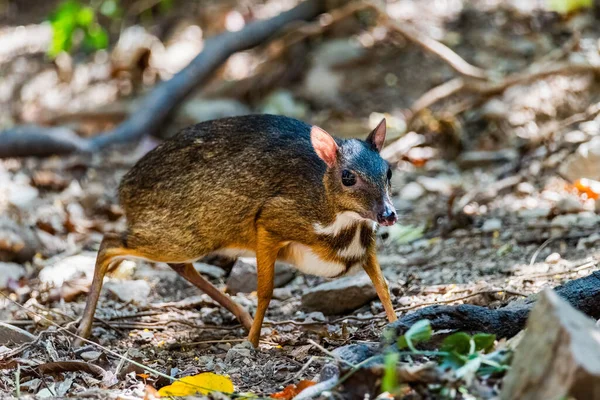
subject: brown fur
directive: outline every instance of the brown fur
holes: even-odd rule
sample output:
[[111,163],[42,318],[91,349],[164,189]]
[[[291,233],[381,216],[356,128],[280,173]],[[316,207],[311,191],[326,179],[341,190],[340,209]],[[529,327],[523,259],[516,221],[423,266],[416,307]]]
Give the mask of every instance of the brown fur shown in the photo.
[[[324,260],[346,264],[345,272],[354,264],[360,263],[372,279],[390,320],[395,318],[385,283],[375,257],[375,236],[367,222],[358,222],[333,236],[315,232],[315,224],[326,226],[332,223],[340,212],[349,211],[371,216],[389,190],[389,183],[384,180],[387,164],[363,142],[335,140],[340,147],[337,164],[328,168],[318,157],[310,143],[311,126],[285,117],[265,116],[248,116],[206,122],[186,129],[145,156],[123,178],[119,191],[120,201],[127,219],[128,229],[121,237],[106,236],[98,256],[94,281],[80,328],[80,335],[88,337],[104,274],[112,263],[124,257],[133,257],[168,263],[183,276],[230,310],[249,328],[251,323],[249,315],[195,272],[189,263],[215,251],[232,248],[249,250],[256,253],[258,276],[258,309],[248,337],[254,345],[258,344],[262,322],[273,291],[274,262],[278,259],[294,262],[296,255],[290,248],[290,243],[302,243]],[[339,177],[343,163],[353,163],[361,183],[351,190],[342,185]],[[337,252],[349,246],[358,230],[365,253],[357,257],[341,257]]]

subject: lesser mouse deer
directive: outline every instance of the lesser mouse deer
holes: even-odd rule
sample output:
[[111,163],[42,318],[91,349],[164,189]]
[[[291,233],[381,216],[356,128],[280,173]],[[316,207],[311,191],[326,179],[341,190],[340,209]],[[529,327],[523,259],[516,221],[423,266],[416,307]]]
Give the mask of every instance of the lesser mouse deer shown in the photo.
[[[390,198],[391,169],[379,154],[386,137],[385,119],[371,132],[366,141],[335,139],[322,129],[288,117],[268,115],[251,115],[208,121],[189,127],[147,154],[124,176],[119,189],[120,202],[125,212],[128,229],[120,235],[107,234],[102,241],[97,259],[93,282],[79,329],[80,336],[89,337],[104,276],[110,267],[123,258],[134,258],[167,263],[186,279],[233,313],[249,332],[249,340],[257,347],[264,316],[273,293],[274,263],[278,260],[289,262],[305,273],[335,278],[361,266],[370,277],[390,321],[396,320],[387,286],[376,258],[374,230],[377,224],[392,225],[398,219]],[[238,255],[249,252],[257,255],[258,303],[255,318],[197,273],[191,262],[211,253]]]

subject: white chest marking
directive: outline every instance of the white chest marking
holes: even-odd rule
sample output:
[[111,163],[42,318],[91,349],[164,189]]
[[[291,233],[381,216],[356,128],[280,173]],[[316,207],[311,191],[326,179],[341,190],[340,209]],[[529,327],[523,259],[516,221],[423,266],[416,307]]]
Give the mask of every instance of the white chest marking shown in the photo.
[[324,261],[307,246],[299,243],[291,243],[289,246],[289,250],[291,257],[294,261],[294,265],[302,272],[307,274],[328,277],[335,277],[346,271],[346,265],[342,263]]
[[334,222],[329,225],[325,226],[319,223],[315,223],[313,226],[316,233],[321,234],[333,235],[334,236],[338,234],[343,230],[355,224],[360,221],[369,221],[366,219],[361,217],[358,213],[350,211],[346,211],[337,214]]
[[356,231],[352,241],[347,247],[338,251],[338,256],[345,258],[354,258],[362,256],[365,252],[366,249],[362,246],[361,239],[361,228],[360,226],[356,228]]

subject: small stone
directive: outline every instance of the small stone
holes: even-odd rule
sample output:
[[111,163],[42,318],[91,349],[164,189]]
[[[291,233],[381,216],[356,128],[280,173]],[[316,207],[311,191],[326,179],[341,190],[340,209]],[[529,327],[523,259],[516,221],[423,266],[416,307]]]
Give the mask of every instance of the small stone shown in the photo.
[[307,315],[306,316],[305,321],[308,322],[324,322],[327,320],[325,316],[322,312],[312,312]]
[[230,363],[234,360],[242,358],[246,358],[251,357],[254,350],[253,345],[248,341],[244,341],[244,342],[237,344],[229,349],[226,356],[225,361],[226,363]]
[[495,120],[505,120],[509,112],[509,109],[505,101],[495,98],[486,102],[483,106],[481,112],[483,118]]
[[583,211],[583,212],[578,213],[578,220],[577,224],[579,227],[586,228],[592,228],[596,226],[596,225],[600,223],[600,216],[592,212],[587,211]]
[[218,279],[224,277],[225,273],[223,269],[216,266],[200,262],[193,263],[195,269],[202,275],[206,275],[213,278]]
[[375,289],[367,274],[363,272],[360,275],[345,277],[321,284],[305,291],[302,297],[302,304],[305,309],[323,312],[325,315],[340,314],[354,310],[366,304],[377,297]]
[[[235,263],[227,280],[227,292],[231,294],[244,293],[250,293],[257,290],[257,285],[256,258],[247,257],[239,257]],[[275,278],[274,283],[275,287],[280,287],[285,285],[291,281],[295,276],[295,269],[287,263],[276,262],[275,267]]]
[[531,184],[528,182],[522,182],[517,185],[516,189],[519,194],[525,195],[529,195],[535,192],[535,187]]
[[290,299],[293,295],[291,289],[289,288],[283,287],[285,288],[275,288],[273,292],[273,298],[279,300],[286,300]]
[[596,180],[600,180],[600,137],[594,137],[593,139],[580,145],[575,153],[567,157],[565,161],[560,164],[559,171],[561,175],[572,181],[584,178]]
[[536,219],[545,218],[549,216],[551,212],[551,208],[534,208],[532,209],[524,209],[520,210],[517,212],[518,216],[524,219]]
[[0,322],[0,345],[18,345],[31,342],[37,338],[30,333],[22,329],[4,322]]
[[452,184],[446,180],[439,178],[434,178],[425,176],[421,176],[417,178],[417,182],[427,191],[433,193],[439,193],[447,196],[452,194],[453,188]]
[[0,290],[5,289],[8,287],[10,281],[17,281],[25,275],[25,271],[24,267],[16,263],[0,262]]
[[551,221],[551,225],[555,227],[568,228],[575,226],[577,223],[578,219],[577,215],[573,214],[566,214],[562,215],[558,215]]
[[518,156],[518,152],[513,149],[503,149],[505,150],[491,151],[471,151],[463,152],[459,157],[457,161],[458,165],[463,169],[483,167],[498,163],[505,163],[514,161]]
[[230,99],[215,99],[193,98],[185,102],[184,102],[176,116],[190,123],[197,123],[220,118],[237,116],[250,114],[251,110],[244,104],[236,100]]
[[130,280],[128,281],[113,281],[109,282],[105,285],[107,290],[108,290],[117,296],[122,302],[133,302],[139,304],[145,304],[148,300],[148,296],[150,295],[151,289],[150,285],[144,280]]
[[403,187],[400,191],[400,198],[409,201],[413,201],[417,200],[422,197],[425,193],[425,189],[419,183],[415,182],[410,182]]
[[296,118],[304,118],[308,110],[308,106],[297,99],[295,99],[294,94],[290,91],[281,89],[275,91],[266,98],[261,108],[261,112],[268,114],[284,115]]
[[556,206],[557,210],[562,213],[575,213],[579,212],[583,210],[583,206],[577,197],[573,196],[565,196],[559,200]]
[[500,219],[494,218],[492,219],[487,219],[484,223],[481,228],[483,232],[491,232],[498,231],[500,230],[502,226],[502,222]]
[[58,287],[62,286],[64,282],[72,279],[81,275],[88,276],[92,276],[94,270],[97,253],[93,252],[83,252],[81,254],[65,258],[59,261],[55,264],[51,266],[47,266],[42,269],[39,274],[39,279],[44,283],[50,283]]
[[80,354],[80,358],[81,358],[86,361],[90,362],[98,360],[102,355],[102,353],[97,351],[87,351]]
[[21,209],[27,209],[39,195],[39,191],[35,188],[28,185],[13,185],[9,187],[8,202]]
[[560,254],[555,252],[556,253],[551,253],[547,258],[546,256],[545,262],[549,264],[555,264],[559,262],[562,259]]

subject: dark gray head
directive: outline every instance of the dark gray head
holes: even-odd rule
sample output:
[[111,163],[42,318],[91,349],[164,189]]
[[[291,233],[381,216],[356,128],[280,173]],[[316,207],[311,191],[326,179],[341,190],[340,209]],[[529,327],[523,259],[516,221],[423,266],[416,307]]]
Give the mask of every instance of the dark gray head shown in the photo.
[[328,195],[334,202],[339,211],[354,211],[363,218],[370,219],[386,226],[393,225],[397,220],[396,212],[390,198],[390,182],[392,173],[388,163],[379,154],[384,144],[386,133],[386,122],[384,118],[364,141],[356,139],[344,140],[336,140],[321,128],[313,127],[311,131],[311,142],[317,154],[327,165],[327,170],[324,177],[324,182]]

